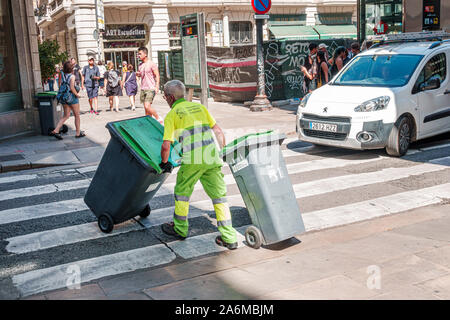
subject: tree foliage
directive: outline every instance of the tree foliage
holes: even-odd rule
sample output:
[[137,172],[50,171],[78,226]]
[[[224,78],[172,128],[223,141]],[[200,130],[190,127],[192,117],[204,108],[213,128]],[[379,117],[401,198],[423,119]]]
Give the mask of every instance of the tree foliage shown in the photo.
[[49,78],[52,77],[55,72],[55,65],[59,64],[63,64],[68,58],[68,52],[60,52],[60,47],[56,40],[46,40],[39,44],[39,50],[40,64],[42,80],[44,81]]

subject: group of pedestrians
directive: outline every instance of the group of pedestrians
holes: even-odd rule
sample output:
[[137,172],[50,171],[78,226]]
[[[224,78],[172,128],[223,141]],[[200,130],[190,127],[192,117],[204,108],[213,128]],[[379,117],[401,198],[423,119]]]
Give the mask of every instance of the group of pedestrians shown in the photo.
[[138,93],[138,79],[140,79],[140,101],[144,106],[145,114],[153,117],[163,125],[163,120],[151,106],[159,88],[160,78],[157,65],[148,57],[148,49],[142,46],[138,51],[139,58],[142,62],[136,72],[134,66],[124,61],[120,71],[116,69],[113,62],[109,61],[105,67],[100,60],[96,65],[94,57],[89,58],[88,65],[82,68],[79,66],[74,58],[64,63],[62,70],[57,70],[58,85],[59,89],[57,97],[59,103],[64,106],[64,115],[57,125],[55,129],[51,134],[59,140],[63,139],[59,132],[63,124],[70,116],[71,111],[74,114],[77,138],[85,136],[84,132],[80,131],[80,111],[79,98],[81,97],[80,90],[86,91],[89,102],[91,114],[99,115],[98,104],[98,99],[99,93],[109,98],[110,111],[119,112],[119,97],[123,95],[124,90],[129,99],[131,108],[134,112],[136,109],[136,96]]
[[304,75],[303,88],[303,92],[309,93],[327,83],[355,56],[360,53],[360,47],[357,42],[353,42],[348,50],[345,46],[340,46],[336,48],[332,56],[330,58],[328,51],[328,47],[325,43],[318,44],[312,42],[309,46],[309,53],[305,61],[304,65],[300,67],[300,68]]

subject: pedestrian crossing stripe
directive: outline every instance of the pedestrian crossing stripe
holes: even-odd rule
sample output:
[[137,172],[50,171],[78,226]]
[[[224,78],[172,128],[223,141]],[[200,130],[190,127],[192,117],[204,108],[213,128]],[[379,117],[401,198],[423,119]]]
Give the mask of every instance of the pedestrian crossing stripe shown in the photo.
[[73,190],[78,189],[90,187],[89,186],[91,179],[84,179],[82,180],[78,180],[66,182],[50,184],[18,189],[12,189],[0,192],[0,201],[2,201],[33,196],[52,193],[57,192]]

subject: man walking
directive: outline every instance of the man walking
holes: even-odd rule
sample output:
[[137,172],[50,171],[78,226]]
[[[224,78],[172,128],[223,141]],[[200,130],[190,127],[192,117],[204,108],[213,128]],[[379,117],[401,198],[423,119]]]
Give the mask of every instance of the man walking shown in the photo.
[[90,106],[90,113],[94,113],[98,116],[98,95],[99,85],[98,81],[100,78],[100,72],[99,68],[95,64],[94,57],[90,57],[88,61],[89,61],[89,65],[84,67],[82,73],[82,87],[83,91],[86,88]]
[[148,57],[148,49],[144,47],[138,48],[138,53],[139,59],[144,62],[139,66],[138,72],[135,73],[141,80],[141,93],[140,98],[141,102],[144,106],[146,115],[152,116],[156,119],[162,124],[163,120],[151,106],[154,98],[158,90],[160,82],[160,77],[157,65],[151,61]]
[[206,108],[200,104],[184,100],[185,92],[185,86],[180,80],[173,80],[166,83],[164,87],[164,98],[171,108],[164,121],[164,140],[161,151],[162,162],[160,166],[164,172],[169,172],[173,169],[168,161],[171,144],[177,139],[181,145],[182,151],[182,163],[178,172],[175,190],[175,209],[173,222],[162,224],[162,231],[183,241],[188,235],[188,222],[189,200],[196,184],[199,179],[205,191],[212,200],[216,216],[218,229],[221,235],[216,237],[216,244],[232,250],[238,248],[236,232],[232,225],[231,215],[226,196],[226,187],[221,170],[223,163],[213,137],[214,133],[222,149],[225,144],[225,138],[222,131]]
[[77,63],[76,59],[75,58],[71,58],[71,62],[73,67],[73,73],[75,76],[75,85],[79,87],[80,87],[81,79],[81,68]]

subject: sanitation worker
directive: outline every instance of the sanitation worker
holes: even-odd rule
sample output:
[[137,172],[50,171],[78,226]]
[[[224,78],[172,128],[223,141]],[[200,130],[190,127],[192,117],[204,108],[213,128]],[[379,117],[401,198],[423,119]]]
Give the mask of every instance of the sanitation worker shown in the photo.
[[173,222],[162,224],[163,232],[183,241],[188,235],[188,221],[189,201],[195,185],[199,179],[204,189],[212,201],[216,215],[218,229],[221,235],[216,237],[215,241],[217,245],[225,247],[232,250],[238,247],[235,229],[232,226],[231,214],[226,197],[226,187],[221,170],[223,163],[213,138],[214,133],[221,148],[225,145],[225,138],[222,131],[206,108],[201,104],[184,100],[185,86],[181,81],[173,80],[166,83],[164,87],[164,98],[171,108],[164,121],[164,140],[161,151],[162,161],[160,165],[164,172],[171,172],[173,166],[168,162],[171,144],[177,140],[182,151],[182,161],[178,173],[174,192],[175,196],[175,209]]

